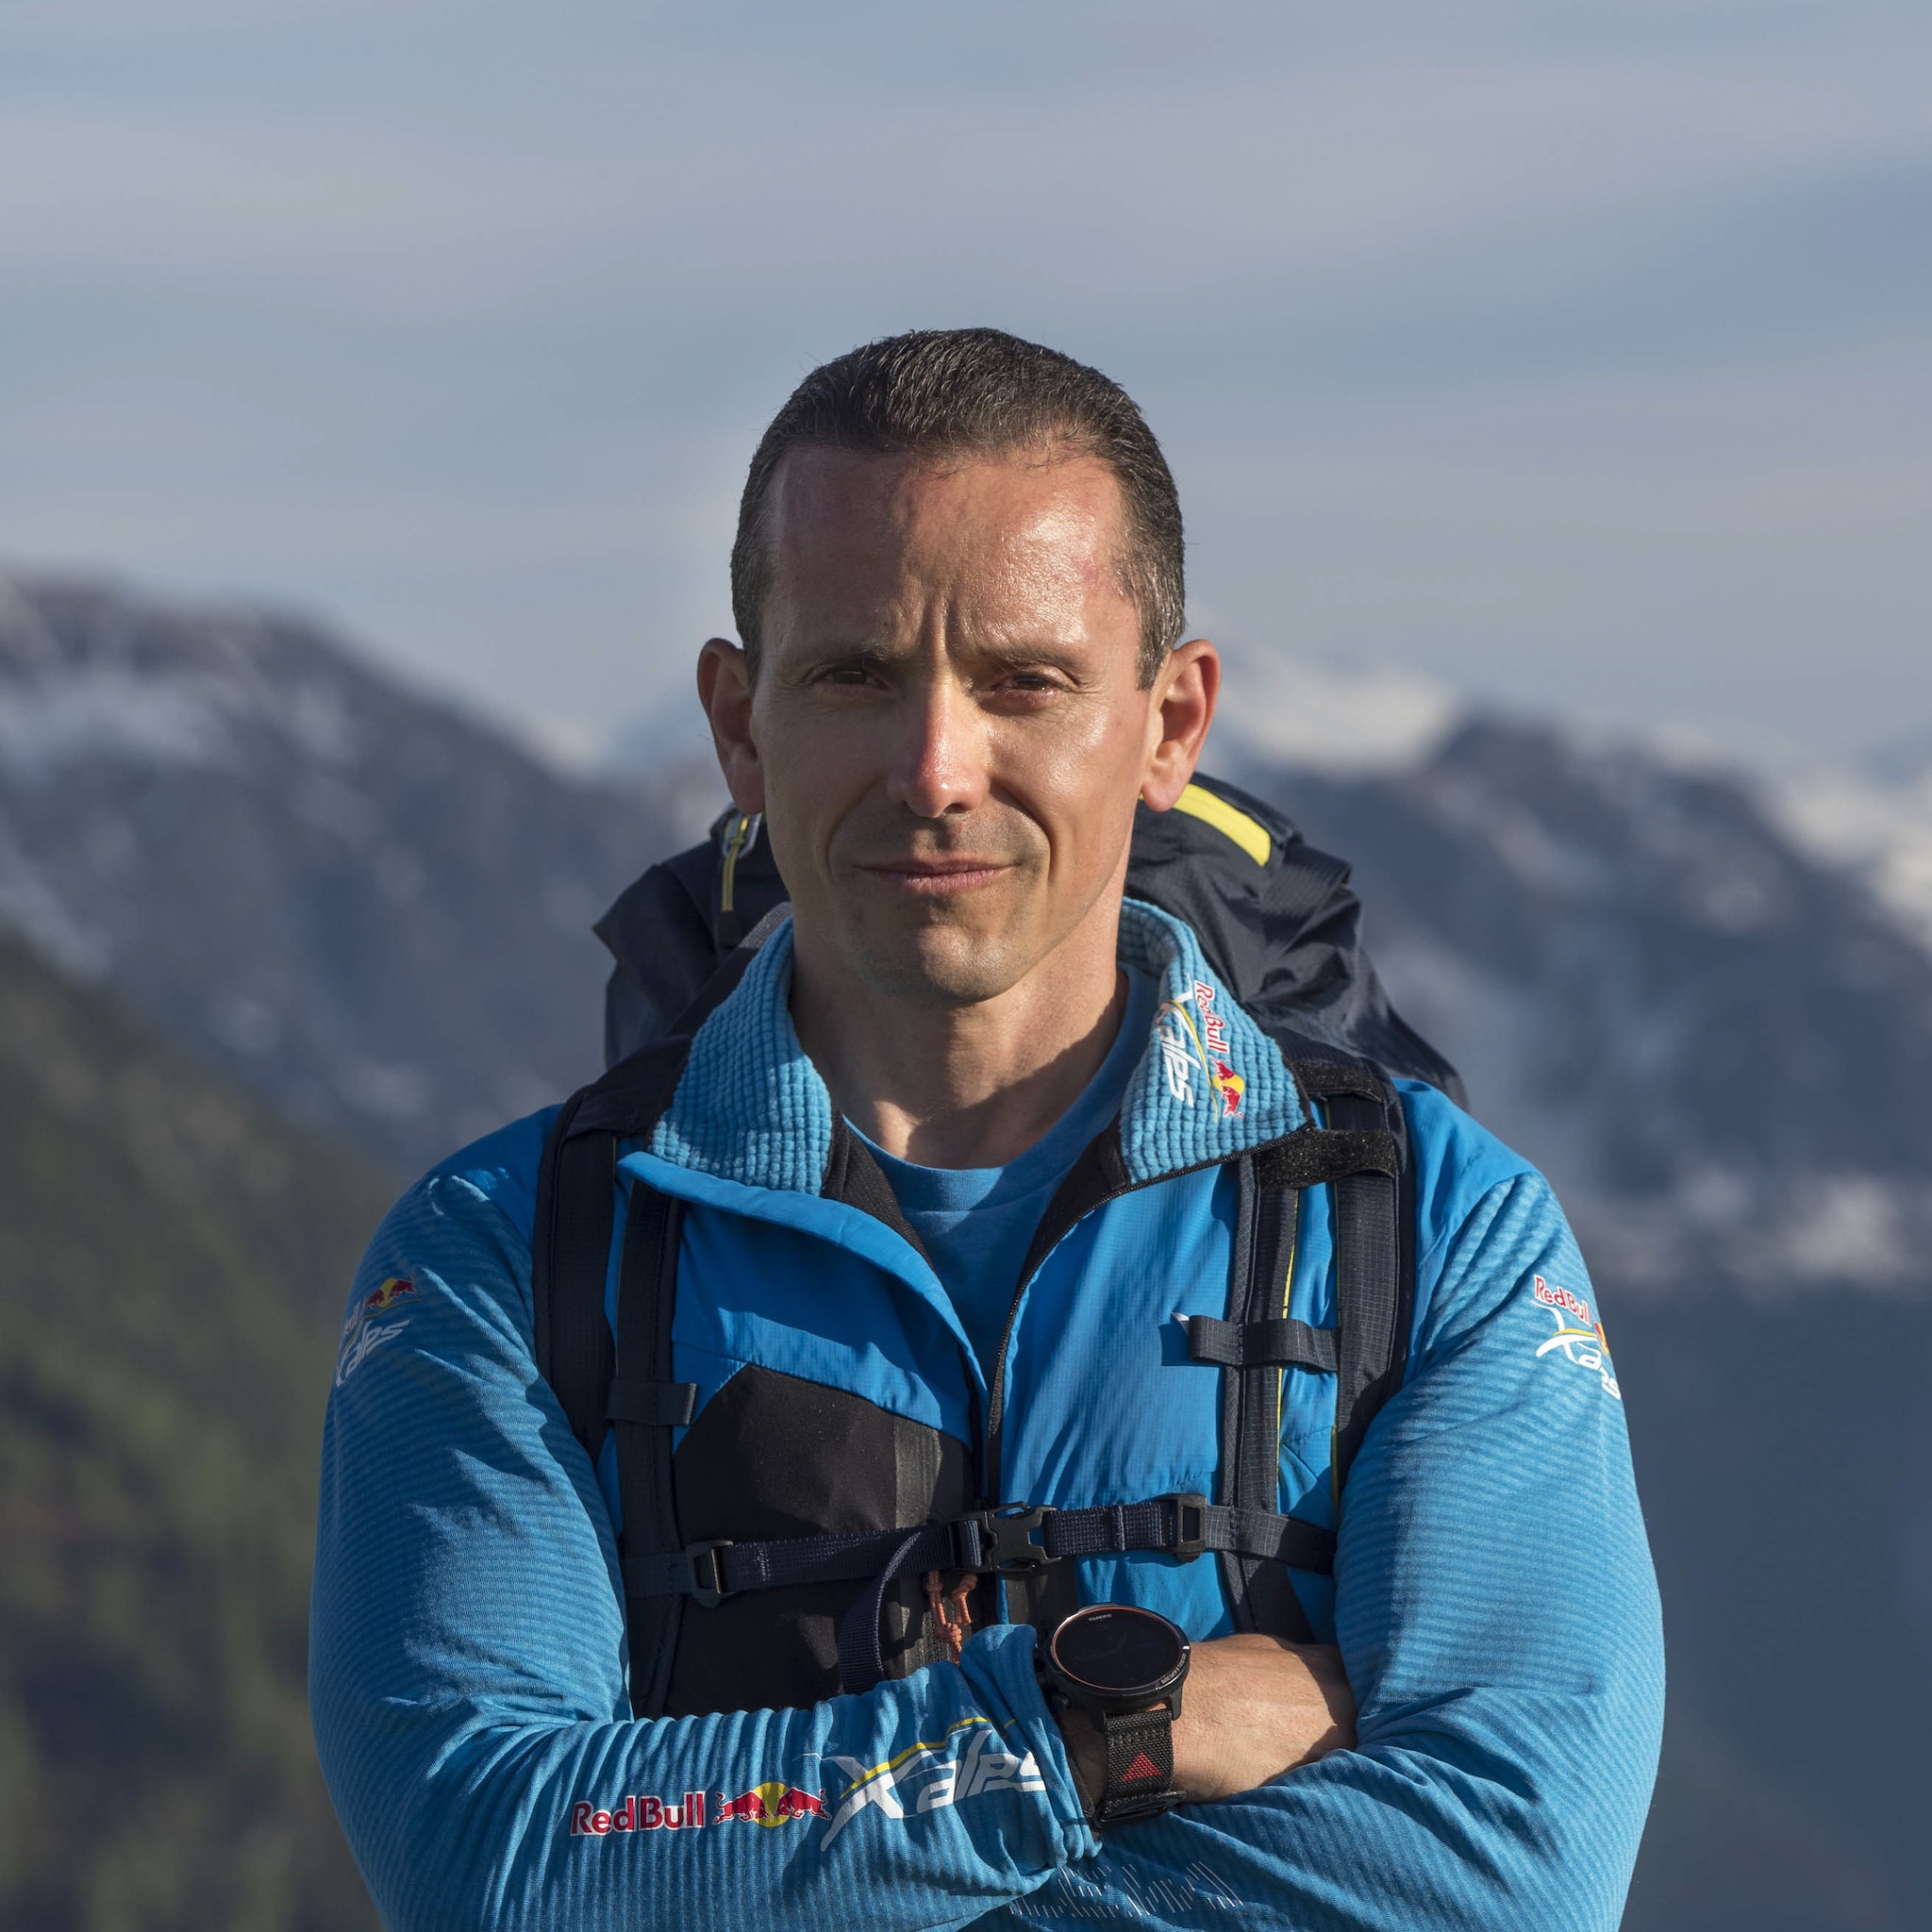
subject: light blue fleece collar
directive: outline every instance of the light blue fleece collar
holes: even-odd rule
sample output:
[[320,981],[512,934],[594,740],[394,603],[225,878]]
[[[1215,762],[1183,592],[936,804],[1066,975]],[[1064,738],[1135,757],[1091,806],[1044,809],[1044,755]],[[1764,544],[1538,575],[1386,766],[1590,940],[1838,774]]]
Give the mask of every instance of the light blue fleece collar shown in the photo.
[[[1141,901],[1126,900],[1122,909],[1119,958],[1155,978],[1161,988],[1152,1032],[1128,1084],[1122,1115],[1122,1145],[1128,1174],[1136,1184],[1223,1160],[1305,1124],[1299,1096],[1278,1050],[1220,987],[1188,925]],[[656,1130],[649,1152],[669,1163],[751,1186],[817,1194],[832,1144],[833,1112],[827,1091],[799,1044],[789,1010],[793,936],[788,921],[761,949],[738,987],[700,1027],[674,1100]]]

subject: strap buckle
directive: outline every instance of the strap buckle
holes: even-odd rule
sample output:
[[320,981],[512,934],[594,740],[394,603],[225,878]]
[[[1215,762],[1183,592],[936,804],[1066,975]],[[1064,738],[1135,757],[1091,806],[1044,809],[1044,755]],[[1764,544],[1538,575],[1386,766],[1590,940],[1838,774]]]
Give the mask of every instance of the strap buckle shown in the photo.
[[978,1529],[979,1562],[960,1566],[983,1573],[1025,1574],[1058,1559],[1033,1538],[1033,1531],[1042,1528],[1047,1518],[1057,1513],[1052,1507],[1023,1504],[1007,1504],[976,1512],[965,1520]]
[[716,1608],[724,1597],[736,1593],[724,1586],[722,1567],[717,1554],[720,1550],[733,1546],[733,1540],[718,1539],[696,1541],[687,1545],[683,1552],[691,1573],[687,1593],[699,1605],[707,1608]]
[[1172,1511],[1173,1540],[1168,1549],[1177,1561],[1191,1561],[1208,1550],[1207,1524],[1208,1497],[1198,1492],[1170,1492],[1157,1499]]

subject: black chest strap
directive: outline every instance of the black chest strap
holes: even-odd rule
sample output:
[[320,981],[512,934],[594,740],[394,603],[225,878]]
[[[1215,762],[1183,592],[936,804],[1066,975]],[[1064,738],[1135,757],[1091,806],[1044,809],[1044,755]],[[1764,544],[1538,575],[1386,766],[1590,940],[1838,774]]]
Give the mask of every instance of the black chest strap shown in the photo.
[[1331,1531],[1293,1517],[1214,1504],[1200,1494],[1175,1493],[1134,1503],[1074,1507],[1010,1504],[939,1523],[849,1533],[741,1541],[713,1539],[675,1551],[625,1558],[626,1596],[689,1598],[707,1607],[742,1592],[874,1577],[890,1562],[909,1570],[958,1571],[1008,1577],[1024,1576],[1069,1558],[1153,1551],[1186,1561],[1210,1552],[1234,1554],[1324,1574],[1332,1574],[1335,1539]]

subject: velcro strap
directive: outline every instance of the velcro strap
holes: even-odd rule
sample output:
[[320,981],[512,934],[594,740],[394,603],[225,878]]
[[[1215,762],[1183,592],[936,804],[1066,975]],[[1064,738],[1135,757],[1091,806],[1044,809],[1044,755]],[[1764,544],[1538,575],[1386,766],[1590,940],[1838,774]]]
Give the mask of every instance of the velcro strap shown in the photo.
[[1173,1708],[1164,1703],[1152,1710],[1104,1714],[1100,1720],[1107,1754],[1106,1783],[1091,1820],[1097,1824],[1108,1824],[1158,1815],[1182,1802],[1183,1794],[1173,1791]]
[[1275,1561],[1316,1574],[1332,1574],[1336,1538],[1333,1532],[1305,1521],[1266,1511],[1208,1504],[1199,1497],[1172,1495],[1139,1503],[1045,1511],[1041,1542],[1051,1558],[1147,1551],[1163,1551],[1186,1561],[1208,1549]]
[[1393,1134],[1385,1129],[1302,1128],[1256,1151],[1257,1177],[1263,1188],[1297,1189],[1323,1185],[1366,1172],[1394,1177],[1399,1174],[1399,1150]]
[[1386,1091],[1367,1068],[1326,1061],[1298,1060],[1291,1064],[1305,1091],[1313,1096],[1354,1095],[1380,1103],[1387,1100]]
[[1313,1574],[1333,1575],[1336,1542],[1335,1532],[1298,1518],[1255,1509],[1209,1506],[1208,1524],[1210,1549],[1226,1549],[1238,1555],[1279,1562]]
[[1159,1549],[1190,1558],[1210,1546],[1205,1521],[1212,1507],[1202,1498],[1162,1497],[1142,1502],[1053,1510],[1043,1520],[1041,1544],[1051,1559]]
[[697,1385],[619,1378],[611,1382],[606,1416],[612,1423],[627,1423],[689,1427],[695,1414]]
[[1238,1368],[1264,1366],[1302,1367],[1329,1374],[1337,1371],[1337,1331],[1315,1327],[1291,1317],[1238,1324],[1205,1315],[1184,1319],[1190,1355],[1194,1361]]

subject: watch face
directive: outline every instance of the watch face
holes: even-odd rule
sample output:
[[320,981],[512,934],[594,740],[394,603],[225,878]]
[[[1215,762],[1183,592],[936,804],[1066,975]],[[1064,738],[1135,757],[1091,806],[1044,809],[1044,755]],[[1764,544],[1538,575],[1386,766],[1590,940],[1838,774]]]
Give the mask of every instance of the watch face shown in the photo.
[[1121,1607],[1105,1607],[1077,1611],[1058,1628],[1052,1640],[1053,1661],[1067,1677],[1104,1692],[1127,1692],[1161,1685],[1178,1669],[1185,1652],[1185,1641],[1172,1624],[1155,1613]]

